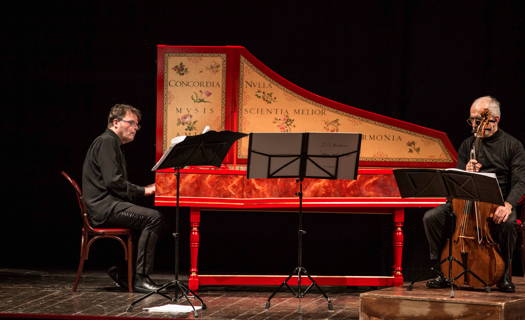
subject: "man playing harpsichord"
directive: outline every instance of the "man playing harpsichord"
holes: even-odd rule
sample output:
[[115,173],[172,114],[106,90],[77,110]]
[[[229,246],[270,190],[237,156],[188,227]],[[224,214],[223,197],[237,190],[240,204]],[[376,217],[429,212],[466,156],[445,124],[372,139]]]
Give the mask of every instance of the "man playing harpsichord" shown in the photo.
[[[83,175],[82,182],[84,197],[88,209],[91,222],[95,227],[126,228],[137,230],[141,232],[137,247],[136,269],[134,286],[134,290],[138,292],[149,292],[161,288],[148,277],[153,272],[156,244],[160,233],[165,223],[162,214],[156,210],[133,204],[138,199],[155,194],[155,185],[139,186],[128,181],[125,157],[121,149],[122,145],[133,141],[136,134],[140,127],[141,112],[131,105],[117,104],[110,109],[106,130],[93,141],[87,153],[83,166]],[[114,268],[108,272],[118,285],[124,286],[125,282],[121,281],[125,277]]]

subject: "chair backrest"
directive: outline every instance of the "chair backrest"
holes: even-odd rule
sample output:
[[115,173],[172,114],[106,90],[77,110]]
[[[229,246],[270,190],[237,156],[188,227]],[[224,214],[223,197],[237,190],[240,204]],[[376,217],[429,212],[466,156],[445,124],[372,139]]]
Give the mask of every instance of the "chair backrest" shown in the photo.
[[93,229],[89,221],[88,216],[88,212],[87,207],[84,201],[81,189],[75,180],[69,176],[66,172],[62,171],[61,172],[62,176],[68,181],[75,191],[76,196],[78,205],[79,205],[80,213],[83,225],[89,230],[93,231]]

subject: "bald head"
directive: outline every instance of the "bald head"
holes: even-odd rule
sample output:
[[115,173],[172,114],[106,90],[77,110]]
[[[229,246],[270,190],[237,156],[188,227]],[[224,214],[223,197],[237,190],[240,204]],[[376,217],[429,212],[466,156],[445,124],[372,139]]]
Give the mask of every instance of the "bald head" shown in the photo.
[[[489,112],[489,122],[485,129],[484,134],[480,135],[480,137],[489,137],[493,135],[498,129],[498,125],[500,120],[500,106],[499,101],[494,98],[490,96],[485,96],[479,98],[475,100],[471,106],[470,111],[470,120],[481,120],[483,113],[488,110]],[[473,133],[477,127],[477,121],[472,121]]]
[[477,111],[480,115],[484,110],[488,109],[490,114],[495,117],[500,117],[500,104],[498,100],[490,96],[482,96],[484,97],[477,98],[473,103],[471,107],[471,114],[472,112],[473,111]]

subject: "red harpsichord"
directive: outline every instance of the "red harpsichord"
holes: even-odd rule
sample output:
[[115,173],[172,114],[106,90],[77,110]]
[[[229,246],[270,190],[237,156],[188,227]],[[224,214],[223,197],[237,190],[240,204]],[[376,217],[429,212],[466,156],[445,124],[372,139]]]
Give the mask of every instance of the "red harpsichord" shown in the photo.
[[[270,69],[241,46],[201,47],[159,45],[157,49],[157,117],[156,154],[158,160],[176,136],[199,135],[207,125],[215,131],[228,130],[247,133],[270,132],[346,132],[362,134],[358,178],[354,180],[305,179],[303,183],[303,211],[346,213],[370,213],[391,214],[393,218],[393,263],[392,274],[383,276],[359,276],[343,275],[314,277],[319,285],[365,285],[380,286],[401,285],[403,281],[402,266],[404,207],[432,207],[444,203],[445,199],[437,198],[401,199],[393,174],[393,168],[443,168],[456,166],[457,154],[445,133],[353,107],[319,96],[288,81]],[[237,141],[226,157],[221,167],[188,167],[180,170],[180,206],[190,207],[191,236],[190,240],[191,260],[189,287],[195,291],[201,285],[279,285],[286,276],[268,276],[198,275],[198,261],[200,210],[296,211],[299,205],[295,178],[246,179],[249,137]],[[170,169],[156,171],[156,188],[155,204],[159,206],[176,206],[176,177]]]

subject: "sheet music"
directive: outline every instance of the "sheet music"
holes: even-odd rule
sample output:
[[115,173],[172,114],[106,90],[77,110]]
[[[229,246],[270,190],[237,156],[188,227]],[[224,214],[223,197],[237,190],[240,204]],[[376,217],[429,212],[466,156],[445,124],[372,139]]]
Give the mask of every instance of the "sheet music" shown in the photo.
[[151,170],[152,171],[156,171],[157,169],[160,165],[165,159],[174,147],[176,145],[185,140],[186,136],[177,136],[171,140],[171,144],[169,148],[165,151],[161,157],[154,166]]
[[[182,142],[186,139],[187,136],[178,136],[170,140],[171,144],[170,147],[166,150],[151,170],[152,171],[156,171],[158,167],[165,159],[172,149],[178,144]],[[210,130],[210,126],[206,125],[203,130],[202,133],[203,134],[209,131]]]
[[[188,305],[166,304],[166,305],[144,308],[142,309],[148,312],[153,312],[172,313],[183,313],[192,312],[193,308],[192,307]],[[195,306],[195,310],[199,310],[203,307],[201,306]]]
[[171,143],[170,148],[179,143],[180,143],[185,140],[186,136],[178,136],[174,138],[169,142]]
[[[455,168],[443,169],[442,172],[449,172],[453,173],[456,172],[460,174],[465,174],[465,176],[470,176],[472,182],[467,184],[465,180],[456,180],[462,183],[455,182],[454,187],[454,195],[458,198],[466,200],[477,200],[468,198],[477,194],[478,196],[483,195],[483,201],[501,205],[504,201],[499,182],[495,173],[479,172],[471,172]],[[477,188],[472,188],[468,185],[471,183],[475,184]]]
[[444,169],[444,171],[454,171],[464,173],[472,174],[476,174],[486,176],[497,179],[497,177],[495,173],[479,172],[471,172],[464,170],[456,168],[446,168],[448,169]]

